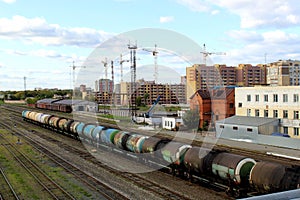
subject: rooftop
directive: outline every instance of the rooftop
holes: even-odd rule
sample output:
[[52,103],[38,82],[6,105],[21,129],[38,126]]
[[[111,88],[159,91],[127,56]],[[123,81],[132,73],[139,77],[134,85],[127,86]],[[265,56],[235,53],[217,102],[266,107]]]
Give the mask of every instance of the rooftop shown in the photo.
[[239,125],[254,126],[258,126],[275,122],[276,121],[280,122],[275,118],[270,118],[256,117],[238,116],[233,116],[222,120],[217,121],[217,123],[222,124],[228,124]]

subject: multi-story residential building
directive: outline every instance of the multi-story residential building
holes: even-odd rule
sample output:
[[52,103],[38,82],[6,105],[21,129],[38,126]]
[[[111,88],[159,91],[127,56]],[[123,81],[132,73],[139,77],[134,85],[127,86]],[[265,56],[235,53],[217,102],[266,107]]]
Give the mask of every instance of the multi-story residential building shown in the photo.
[[251,64],[239,64],[237,68],[236,69],[236,85],[241,86],[247,87],[257,85],[265,85],[266,83],[266,65],[264,65],[260,64],[256,66],[252,66]]
[[198,90],[206,90],[211,89],[217,86],[221,86],[236,85],[235,76],[236,78],[236,71],[234,67],[227,67],[226,65],[222,65],[208,66],[201,64],[196,64],[194,65],[186,68],[186,85],[187,89],[186,90],[186,94],[187,102],[189,102],[191,96]]
[[280,122],[279,125],[279,132],[288,134],[292,137],[296,138],[300,138],[300,119],[299,115],[300,111],[300,102],[299,98],[300,94],[300,86],[276,86],[272,87],[260,86],[255,87],[246,87],[236,88],[235,95],[235,99],[236,115],[243,116],[265,117],[268,118],[278,118]]
[[222,82],[224,86],[232,86],[236,85],[236,75],[237,77],[236,73],[237,71],[236,67],[231,66],[221,65],[216,64],[215,66],[218,70],[222,79]]
[[198,109],[199,113],[200,122],[198,127],[203,128],[204,124],[214,127],[216,121],[230,117],[235,115],[235,89],[231,87],[223,87],[225,88],[214,89],[209,91],[207,90],[199,90],[191,97],[190,106],[190,110]]
[[[162,104],[185,104],[186,102],[186,88],[184,84],[157,84],[153,81],[146,81],[142,79],[138,80],[135,84],[136,89],[134,89],[134,87],[131,83],[125,82],[121,82],[120,87],[120,97],[121,105],[126,105],[133,104],[135,100],[134,99],[138,97],[141,97],[142,103],[146,105],[150,105],[156,100],[159,95],[160,99],[159,103]],[[116,95],[118,95],[117,92]]]
[[287,86],[300,85],[300,61],[294,60],[279,60],[279,61],[271,63],[268,64],[267,83],[268,84],[272,86]]
[[112,104],[114,103],[112,98],[114,91],[114,83],[112,80],[108,79],[100,79],[95,82],[95,88],[96,92],[95,93],[95,97],[96,101],[100,104]]

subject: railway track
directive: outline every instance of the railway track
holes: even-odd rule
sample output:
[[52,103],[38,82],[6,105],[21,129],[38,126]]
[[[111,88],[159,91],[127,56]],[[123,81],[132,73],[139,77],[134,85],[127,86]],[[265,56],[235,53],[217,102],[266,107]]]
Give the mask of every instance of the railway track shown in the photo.
[[13,145],[2,136],[1,135],[3,141],[4,139],[6,142],[6,144],[2,144],[2,146],[4,146],[6,150],[10,152],[11,154],[20,165],[37,181],[50,196],[54,199],[74,199],[74,197],[60,186],[45,173],[41,170],[39,166],[38,166],[28,158],[25,154],[20,151]]
[[[214,149],[216,150],[227,151],[227,152],[239,154],[244,156],[253,157],[253,156],[258,160],[265,160],[269,161],[278,162],[282,164],[286,164],[288,163],[292,165],[299,165],[300,163],[299,161],[292,159],[284,157],[280,157],[272,155],[268,155],[267,153],[258,151],[254,149],[253,150],[240,148],[237,148],[229,146],[220,145],[216,144],[204,143],[201,141],[193,140],[192,145],[196,146],[200,146],[208,148],[211,148],[211,145],[214,145]],[[22,107],[18,107],[15,109],[12,108],[14,107],[10,107],[6,109],[8,109],[13,112],[19,114],[18,116],[17,114],[18,119],[21,119],[20,114],[21,112],[25,109]],[[166,135],[162,134],[157,134],[156,137],[160,137],[165,138],[174,139],[174,135]],[[107,126],[113,128],[119,128],[115,125],[110,124],[104,123],[100,125]],[[136,130],[129,128],[125,130],[131,132],[135,132]],[[149,133],[146,131],[142,132],[146,135],[153,135],[153,133]],[[56,116],[60,116],[61,113],[56,112]],[[38,112],[44,112],[39,109]]]
[[[190,199],[185,196],[179,193],[162,186],[155,182],[151,182],[150,180],[136,174],[131,173],[127,173],[121,172],[115,169],[111,168],[105,164],[102,163],[97,160],[88,152],[84,149],[80,149],[71,146],[61,141],[55,139],[49,136],[49,134],[45,134],[35,131],[34,134],[46,140],[51,142],[60,147],[65,149],[65,151],[70,152],[98,166],[99,166],[115,176],[119,176],[137,186],[152,193],[153,194],[164,199],[170,199],[179,200]],[[27,142],[29,142],[31,146],[33,146],[41,152],[47,155],[51,158],[62,164],[67,163],[66,165],[74,172],[79,171],[79,169],[69,163],[61,158],[58,157],[55,153],[43,148],[43,145],[28,136],[31,134],[27,134],[17,133],[26,138]],[[24,126],[21,122],[15,121],[18,127]],[[85,180],[91,181],[92,186],[95,181],[90,177]],[[113,199],[121,199],[120,197]],[[31,124],[27,125],[31,127]],[[100,184],[98,183],[94,183],[95,184]],[[81,174],[84,172],[80,172]],[[13,128],[16,129],[18,128]]]
[[6,175],[4,170],[1,167],[0,170],[0,175],[1,173],[0,182],[0,200],[11,199],[19,200],[20,199],[16,192],[15,191],[12,185],[8,179]]
[[[265,160],[279,162],[285,164],[299,164],[299,161],[292,160],[287,158],[281,158],[273,156],[267,155],[265,153],[261,153],[256,151],[250,151],[243,149],[236,149],[228,147],[220,146],[217,149],[224,150],[234,153],[247,156],[248,157],[254,157],[255,155],[255,159],[260,160]],[[155,184],[149,185],[149,181],[148,180],[144,182],[143,180],[139,178],[134,174],[127,173],[123,173],[123,177],[137,185],[142,188],[147,188],[147,189],[152,191],[153,189],[154,194],[158,189]],[[174,199],[184,199],[184,196],[179,196],[171,191],[165,190],[161,191],[159,191],[159,195],[163,197],[163,198]],[[87,159],[88,160],[90,160],[89,155],[85,155],[81,152],[79,156],[81,155]],[[76,151],[73,149],[69,149],[69,147],[64,148],[69,151]],[[101,166],[101,162],[100,164],[98,163],[99,166]],[[49,141],[52,138],[48,138]],[[105,165],[101,167],[105,168]]]
[[[25,135],[15,130],[18,128],[14,127],[14,133],[26,140],[33,148],[41,153],[46,156],[51,160],[57,165],[61,167],[66,171],[74,176],[78,180],[85,184],[87,186],[93,191],[98,194],[96,198],[99,199],[108,199],[106,200],[122,199],[127,200],[128,198],[96,178],[86,173],[68,161],[59,156],[54,152],[51,151],[44,147],[44,145],[33,139],[28,135]],[[23,153],[19,151],[10,144],[9,144],[7,140],[7,144],[3,146],[5,146],[9,152],[11,152],[14,156],[26,169],[30,171],[29,173],[34,176],[37,181],[45,188],[45,190],[49,192],[54,199],[76,199],[66,191],[53,181],[45,174],[33,163],[27,158],[24,163],[19,157],[27,157]],[[66,194],[64,197],[63,195],[57,196],[53,191],[57,190],[61,190],[61,192]],[[2,123],[0,123],[2,127],[6,127],[8,130],[12,128]],[[48,181],[50,181],[53,185],[42,184]],[[26,163],[31,163],[35,171],[29,170],[33,168]],[[42,176],[46,177],[46,180],[40,180]],[[13,152],[9,147],[13,147],[13,150],[18,152]],[[43,176],[39,175],[41,172]],[[16,124],[20,127],[19,123]],[[51,138],[48,139],[51,140]]]

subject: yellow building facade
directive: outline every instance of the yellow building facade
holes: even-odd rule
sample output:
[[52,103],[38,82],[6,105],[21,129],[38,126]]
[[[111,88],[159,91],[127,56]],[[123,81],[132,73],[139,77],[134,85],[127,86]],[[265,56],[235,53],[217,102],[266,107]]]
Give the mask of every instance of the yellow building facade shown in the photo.
[[277,118],[279,121],[279,132],[289,134],[293,138],[300,138],[300,103],[299,99],[300,93],[300,86],[257,86],[255,87],[246,87],[236,88],[235,93],[235,99],[236,115],[241,116],[265,117],[268,118]]

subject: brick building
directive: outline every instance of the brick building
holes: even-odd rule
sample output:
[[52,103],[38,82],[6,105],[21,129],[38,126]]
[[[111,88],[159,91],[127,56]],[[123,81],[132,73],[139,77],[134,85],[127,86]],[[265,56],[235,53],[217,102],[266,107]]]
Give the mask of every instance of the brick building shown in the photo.
[[227,118],[231,116],[235,115],[235,89],[232,87],[227,87],[223,88],[215,89],[209,91],[205,90],[199,90],[191,96],[190,103],[190,110],[198,109],[200,121],[199,122],[199,127],[202,128],[206,124],[213,128],[215,125],[215,121]]

